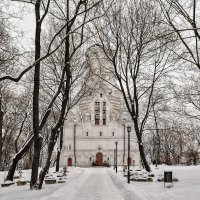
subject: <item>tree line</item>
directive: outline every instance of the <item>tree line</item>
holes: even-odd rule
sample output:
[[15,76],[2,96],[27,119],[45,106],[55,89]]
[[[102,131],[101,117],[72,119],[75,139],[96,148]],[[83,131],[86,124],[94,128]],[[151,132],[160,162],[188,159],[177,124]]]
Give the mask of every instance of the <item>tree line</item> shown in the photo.
[[[167,0],[152,1],[138,0],[129,1],[125,0],[95,0],[91,1],[85,0],[17,0],[9,2],[21,6],[22,11],[27,5],[35,15],[35,36],[30,51],[25,50],[14,44],[18,37],[11,34],[8,29],[14,29],[10,23],[11,19],[19,17],[19,13],[12,14],[4,8],[8,2],[2,0],[0,14],[1,19],[0,32],[0,132],[0,170],[8,170],[6,180],[12,180],[17,166],[32,169],[30,188],[42,188],[44,177],[54,160],[59,171],[59,158],[63,143],[63,130],[64,122],[70,109],[83,97],[89,94],[92,86],[89,80],[91,74],[85,72],[87,61],[85,54],[87,48],[94,44],[104,55],[106,59],[111,65],[106,65],[102,61],[102,66],[113,73],[118,83],[117,88],[122,94],[124,101],[136,134],[141,161],[147,171],[151,171],[150,162],[158,164],[163,163],[170,164],[189,163],[193,158],[193,162],[197,162],[200,139],[198,131],[199,113],[200,106],[199,101],[199,31],[198,23],[199,13],[199,3],[194,0],[190,1],[184,0],[179,1]],[[56,143],[58,144],[57,155],[53,155]],[[39,165],[43,169],[38,173]]]

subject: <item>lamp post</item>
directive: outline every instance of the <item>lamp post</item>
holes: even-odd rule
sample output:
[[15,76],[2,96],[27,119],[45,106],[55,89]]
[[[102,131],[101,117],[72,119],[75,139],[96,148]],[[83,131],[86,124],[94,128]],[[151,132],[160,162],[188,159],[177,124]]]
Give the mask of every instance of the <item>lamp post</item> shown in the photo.
[[118,142],[117,141],[115,142],[116,148],[116,174],[117,172],[117,148]]
[[114,171],[116,166],[115,156],[116,152],[115,154],[115,147],[114,149],[114,166],[113,164]]
[[127,179],[127,183],[130,183],[130,165],[129,167],[130,163],[130,137],[131,127],[129,126],[127,126],[128,138],[128,164],[127,162],[128,170]]
[[74,124],[74,165],[76,168],[76,130],[77,124]]

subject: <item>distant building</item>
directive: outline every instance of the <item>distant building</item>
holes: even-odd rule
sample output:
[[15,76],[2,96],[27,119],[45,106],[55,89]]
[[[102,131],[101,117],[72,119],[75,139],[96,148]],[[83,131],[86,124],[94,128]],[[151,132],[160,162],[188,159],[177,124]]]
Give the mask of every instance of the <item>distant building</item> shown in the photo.
[[[115,142],[118,142],[117,149],[117,161],[118,165],[127,164],[128,159],[127,152],[127,141],[128,135],[126,127],[131,121],[121,94],[117,87],[118,87],[114,76],[112,72],[112,67],[108,61],[103,57],[101,52],[97,51],[95,47],[91,47],[87,52],[87,71],[91,73],[91,82],[93,82],[94,88],[92,88],[90,94],[82,99],[77,106],[72,109],[69,113],[66,121],[64,127],[63,147],[61,152],[60,163],[61,166],[71,165],[82,166],[90,166],[94,164],[101,166],[105,163],[114,164],[114,150],[116,147]],[[140,159],[136,135],[132,126],[130,145],[130,157],[129,162],[133,165],[139,165]]]

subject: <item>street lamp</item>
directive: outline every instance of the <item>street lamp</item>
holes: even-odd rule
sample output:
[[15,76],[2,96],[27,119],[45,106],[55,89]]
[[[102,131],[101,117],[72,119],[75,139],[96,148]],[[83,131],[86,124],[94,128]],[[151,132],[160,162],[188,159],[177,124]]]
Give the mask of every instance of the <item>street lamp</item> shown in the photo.
[[118,142],[117,141],[115,142],[116,148],[116,174],[117,172],[117,148]]
[[[76,168],[76,131],[77,125],[75,122],[74,127],[74,164]],[[76,120],[75,119],[75,121],[76,121]]]
[[127,164],[128,168],[127,181],[129,184],[130,182],[130,165],[129,167],[130,163],[130,138],[131,126],[127,126],[128,138],[128,163]]
[[115,147],[114,150],[114,162],[113,167],[115,171],[116,164],[115,159],[115,153],[116,155],[115,151]]

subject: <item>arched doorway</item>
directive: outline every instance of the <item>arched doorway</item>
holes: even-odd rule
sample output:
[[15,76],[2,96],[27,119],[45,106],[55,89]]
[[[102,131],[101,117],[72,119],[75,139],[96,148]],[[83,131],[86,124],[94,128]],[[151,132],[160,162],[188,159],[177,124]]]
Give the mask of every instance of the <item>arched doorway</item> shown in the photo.
[[68,159],[68,166],[72,166],[72,158],[70,156]]
[[96,154],[96,165],[99,166],[103,166],[103,154],[99,152]]
[[128,162],[130,166],[132,164],[132,160],[130,156],[128,159],[127,157],[127,164]]

